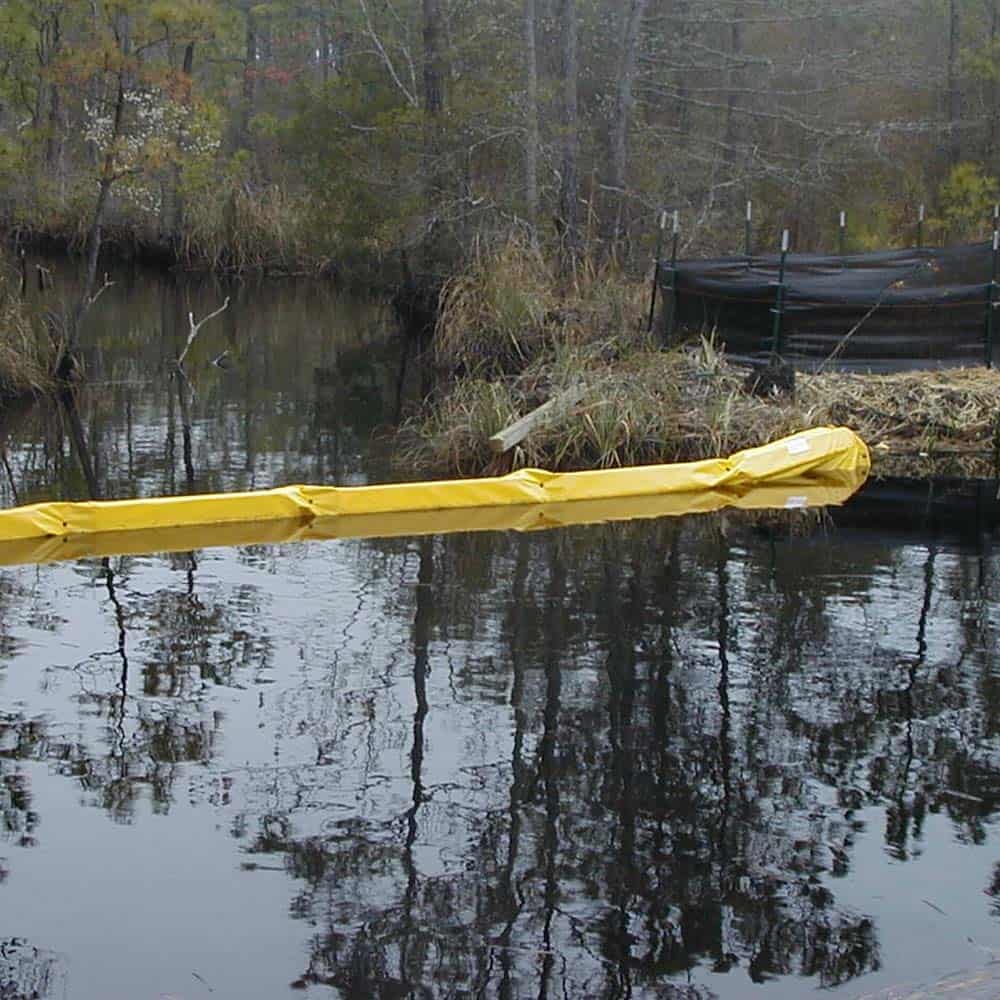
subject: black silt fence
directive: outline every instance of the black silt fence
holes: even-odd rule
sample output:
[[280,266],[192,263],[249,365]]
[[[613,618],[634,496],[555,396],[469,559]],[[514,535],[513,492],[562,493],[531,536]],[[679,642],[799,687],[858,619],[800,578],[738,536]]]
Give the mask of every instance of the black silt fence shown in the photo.
[[[994,255],[992,242],[944,249],[924,248],[849,255],[789,254],[785,264],[780,345],[782,357],[801,369],[832,368],[843,370],[894,371],[997,363],[997,347],[986,319],[991,302],[1000,302],[990,283],[994,280]],[[768,360],[774,348],[773,319],[781,260],[776,254],[678,262],[661,273],[665,309],[670,311],[672,328],[681,333],[714,331],[732,359],[756,364]]]

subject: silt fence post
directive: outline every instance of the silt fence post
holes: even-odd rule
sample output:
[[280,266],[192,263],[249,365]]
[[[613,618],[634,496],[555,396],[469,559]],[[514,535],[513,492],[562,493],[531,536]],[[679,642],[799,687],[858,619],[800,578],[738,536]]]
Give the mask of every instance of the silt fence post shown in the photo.
[[772,310],[773,316],[772,339],[772,352],[780,357],[782,355],[783,339],[782,321],[783,317],[786,263],[789,250],[789,230],[783,230],[778,280],[776,286],[775,306]]
[[986,334],[985,341],[984,362],[987,369],[992,368],[993,348],[994,311],[997,305],[996,294],[998,271],[998,265],[1000,265],[1000,229],[994,229],[992,249],[992,262],[991,279],[988,286],[987,296]]
[[670,284],[671,292],[671,302],[667,334],[668,343],[672,338],[676,327],[677,313],[677,268],[679,245],[679,211],[675,210],[673,214],[672,233],[672,244],[670,270],[671,274]]
[[664,233],[666,227],[667,211],[663,210],[660,216],[659,226],[654,259],[654,269],[652,283],[650,308],[647,327],[647,333],[651,332],[653,328],[658,287],[660,275]]

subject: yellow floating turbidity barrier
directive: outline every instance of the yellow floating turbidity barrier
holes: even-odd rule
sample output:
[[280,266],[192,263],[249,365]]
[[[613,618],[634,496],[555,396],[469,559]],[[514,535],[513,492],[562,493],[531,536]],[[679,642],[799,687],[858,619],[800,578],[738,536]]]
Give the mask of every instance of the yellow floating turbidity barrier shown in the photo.
[[843,503],[863,484],[870,471],[870,455],[864,442],[847,428],[817,428],[726,457],[687,463],[565,473],[525,469],[497,478],[352,487],[288,486],[266,491],[105,501],[47,502],[0,511],[0,565],[7,565],[226,546],[342,538],[387,537],[503,530],[527,531],[581,524],[703,513],[727,507],[750,509],[815,507]]

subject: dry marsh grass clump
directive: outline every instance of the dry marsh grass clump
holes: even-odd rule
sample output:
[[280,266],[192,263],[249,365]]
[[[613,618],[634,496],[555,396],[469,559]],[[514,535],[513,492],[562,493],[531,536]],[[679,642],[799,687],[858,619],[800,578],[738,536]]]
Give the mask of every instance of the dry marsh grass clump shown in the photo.
[[19,298],[12,291],[16,279],[7,274],[0,278],[0,404],[7,399],[32,393],[41,394],[52,389],[54,384],[52,373],[56,349],[40,324],[36,325],[29,320]]
[[524,241],[512,237],[493,252],[476,251],[466,272],[448,282],[442,292],[434,340],[435,361],[444,369],[462,374],[511,375],[522,371],[538,358],[566,345],[582,345],[609,338],[638,337],[643,318],[646,289],[624,280],[616,269],[582,266],[569,287],[561,287],[554,270],[539,250]]
[[528,246],[511,241],[493,255],[476,254],[468,270],[447,283],[442,292],[434,341],[435,360],[442,366],[471,372],[487,369],[509,370],[523,365],[531,354],[538,350],[545,331],[547,316],[556,306],[551,277],[541,255]]
[[727,362],[709,338],[695,344],[666,351],[649,348],[623,351],[614,340],[561,348],[534,360],[521,373],[501,379],[472,376],[457,380],[421,422],[409,424],[406,460],[421,468],[473,476],[493,467],[487,438],[564,388],[582,384],[586,389],[579,403],[532,434],[509,456],[512,467],[539,466],[558,471],[691,460],[726,455],[814,426],[841,425],[853,428],[872,448],[877,470],[926,475],[928,461],[945,458],[951,471],[969,474],[991,474],[1000,445],[1000,373],[978,369],[884,375],[800,374],[795,398],[758,398],[744,392],[745,371]]
[[1000,468],[1000,372],[979,367],[926,372],[911,372],[882,375],[847,374],[841,373],[799,377],[800,398],[825,413],[827,422],[844,424],[855,429],[870,445],[878,472],[909,476],[948,475],[972,477],[996,477]]
[[460,475],[479,475],[494,459],[488,445],[489,437],[547,399],[575,385],[584,387],[580,402],[539,429],[514,449],[513,467],[538,466],[554,469],[604,468],[661,461],[665,447],[679,453],[693,450],[692,432],[684,426],[693,401],[684,397],[711,391],[699,379],[712,377],[700,370],[698,360],[686,351],[659,352],[647,349],[623,353],[615,340],[579,345],[564,345],[529,364],[520,374],[503,378],[469,375],[454,381],[451,390],[437,400],[423,418],[406,426],[403,459],[421,468],[450,471]]
[[203,192],[195,205],[189,206],[185,230],[177,250],[180,260],[188,265],[204,265],[214,270],[239,272],[259,270],[284,271],[301,269],[310,270],[320,257],[310,244],[310,235],[316,227],[307,199],[290,195],[276,184],[253,191],[240,184],[232,184],[228,190]]

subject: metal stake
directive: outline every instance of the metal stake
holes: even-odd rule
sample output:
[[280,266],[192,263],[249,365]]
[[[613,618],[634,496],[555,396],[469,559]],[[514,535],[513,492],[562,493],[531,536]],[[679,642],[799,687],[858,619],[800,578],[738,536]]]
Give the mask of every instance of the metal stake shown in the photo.
[[846,238],[846,211],[840,211],[839,228],[839,253],[841,257],[845,256]]
[[651,298],[647,329],[647,334],[652,331],[654,322],[657,293],[660,274],[664,232],[666,227],[667,213],[665,209],[661,213],[654,260],[654,270],[652,282]]
[[992,368],[994,311],[996,304],[996,294],[998,271],[998,265],[1000,265],[1000,229],[994,229],[992,249],[992,264],[991,279],[988,286],[985,349],[985,365],[988,369]]
[[749,267],[752,256],[752,235],[753,203],[749,199],[746,204],[745,229],[745,256]]
[[667,333],[668,339],[672,338],[675,329],[677,312],[677,264],[679,245],[679,211],[675,210],[673,214],[673,226],[671,260],[671,308]]
[[784,283],[787,257],[790,243],[789,231],[787,229],[783,231],[779,269],[779,274],[776,289],[775,307],[773,309],[772,352],[780,357],[782,353],[782,324],[784,301]]

